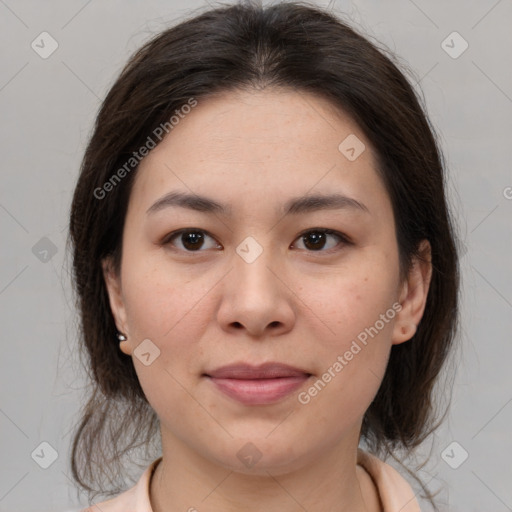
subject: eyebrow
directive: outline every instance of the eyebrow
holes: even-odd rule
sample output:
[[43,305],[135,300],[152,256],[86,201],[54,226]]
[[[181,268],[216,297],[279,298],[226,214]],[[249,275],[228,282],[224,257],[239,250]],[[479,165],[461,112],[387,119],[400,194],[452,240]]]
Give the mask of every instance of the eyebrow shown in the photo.
[[[285,203],[282,208],[284,215],[293,215],[306,213],[319,210],[338,209],[349,209],[358,210],[369,214],[370,212],[367,206],[353,198],[340,194],[317,194],[292,198]],[[201,212],[229,215],[231,212],[231,208],[205,196],[180,192],[169,192],[157,200],[145,213],[152,214],[169,207],[179,207]]]

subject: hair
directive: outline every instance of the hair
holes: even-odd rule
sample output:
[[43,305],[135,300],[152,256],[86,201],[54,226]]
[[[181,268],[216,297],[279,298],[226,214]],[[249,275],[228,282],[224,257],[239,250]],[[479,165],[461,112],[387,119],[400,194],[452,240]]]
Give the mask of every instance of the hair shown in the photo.
[[455,339],[458,320],[459,271],[455,232],[445,195],[444,161],[437,138],[419,98],[389,51],[378,47],[339,18],[319,7],[299,2],[263,6],[248,2],[218,7],[196,15],[154,36],[132,55],[102,103],[83,158],[70,212],[70,242],[72,246],[73,282],[80,319],[80,348],[89,377],[91,390],[74,433],[71,457],[72,474],[77,483],[91,495],[114,495],[122,489],[123,457],[136,447],[148,447],[157,434],[159,422],[140,385],[131,358],[120,352],[101,265],[103,259],[111,258],[115,273],[120,270],[123,228],[136,166],[110,187],[107,198],[101,199],[97,193],[141,147],[156,128],[168,122],[173,113],[193,98],[200,102],[212,94],[240,90],[260,90],[271,86],[322,96],[351,117],[374,147],[377,169],[391,200],[395,220],[401,279],[406,276],[413,258],[424,258],[419,249],[422,239],[431,242],[432,276],[423,316],[411,341],[392,347],[387,368],[378,392],[365,414],[360,436],[376,455],[392,455],[395,450],[416,448],[438,425],[434,386]]

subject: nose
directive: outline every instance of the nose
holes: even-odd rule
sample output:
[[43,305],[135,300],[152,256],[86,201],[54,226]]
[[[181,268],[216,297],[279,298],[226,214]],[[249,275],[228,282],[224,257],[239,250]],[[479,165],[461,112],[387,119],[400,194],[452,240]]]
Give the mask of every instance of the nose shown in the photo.
[[281,269],[282,265],[271,258],[270,251],[265,251],[254,261],[249,263],[235,253],[233,260],[233,267],[222,284],[222,297],[217,313],[217,319],[223,330],[230,332],[245,330],[252,337],[276,336],[287,332],[292,329],[295,321],[296,313],[293,302],[293,287],[288,283]]

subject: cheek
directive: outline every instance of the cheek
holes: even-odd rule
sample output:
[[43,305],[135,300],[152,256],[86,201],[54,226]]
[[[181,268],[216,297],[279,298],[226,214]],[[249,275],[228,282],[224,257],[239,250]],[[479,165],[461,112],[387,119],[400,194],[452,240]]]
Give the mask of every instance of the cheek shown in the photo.
[[123,278],[123,286],[126,309],[129,324],[132,332],[136,333],[138,338],[152,338],[163,343],[169,338],[179,340],[183,337],[176,335],[179,331],[200,329],[205,319],[205,313],[199,314],[204,305],[202,300],[215,285],[215,277],[206,272],[202,277],[187,271],[186,268],[173,268],[161,258],[150,258],[133,254],[133,258],[127,258],[126,265],[127,270]]
[[[395,300],[396,277],[393,269],[382,266],[383,270],[379,271],[376,265],[363,265],[351,267],[349,272],[336,273],[330,274],[328,279],[304,285],[301,295],[305,304],[318,316],[329,329],[331,335],[326,338],[328,346],[337,346],[345,344],[349,340],[355,339],[358,335],[378,322],[378,330],[387,334],[390,330],[395,313],[392,307]],[[388,312],[383,326],[379,319]]]
[[[352,297],[349,293],[343,298],[325,296],[322,319],[329,325],[334,334],[327,336],[315,345],[314,356],[317,362],[315,376],[310,387],[305,389],[299,400],[306,407],[310,408],[308,415],[315,423],[320,422],[331,425],[338,425],[341,431],[363,416],[377,393],[386,369],[391,347],[391,334],[396,313],[392,306],[393,302],[386,292],[378,293],[375,287],[371,287],[371,293],[360,287],[354,285]],[[331,307],[336,303],[336,308]]]
[[334,415],[341,419],[336,411],[332,411],[328,404],[335,402],[343,405],[345,415],[348,410],[355,411],[362,415],[371,402],[378,390],[385,371],[391,347],[391,337],[396,315],[395,290],[399,272],[384,255],[379,261],[374,260],[366,262],[362,259],[347,272],[333,273],[325,284],[316,283],[313,294],[306,298],[306,286],[303,292],[305,301],[329,329],[324,331],[328,333],[315,347],[315,356],[319,362],[317,375],[320,381],[308,394],[317,413],[321,415]]
[[154,351],[159,355],[148,368],[137,358],[137,351],[133,360],[141,385],[152,406],[158,411],[175,403],[188,399],[179,383],[192,383],[203,370],[204,362],[203,347],[200,343],[214,313],[214,307],[212,290],[219,279],[217,272],[203,272],[200,276],[195,268],[194,275],[182,268],[178,271],[161,258],[150,258],[146,255],[137,255],[134,250],[127,259],[125,267],[126,271],[122,278],[125,303],[133,350],[144,340],[149,339],[158,348]]
[[151,406],[165,422],[165,418],[172,417],[175,424],[180,424],[185,417],[175,413],[186,403],[190,403],[193,410],[195,404],[185,390],[199,374],[202,350],[196,341],[201,339],[211,313],[211,305],[206,294],[215,281],[207,276],[203,279],[192,278],[184,272],[169,272],[163,264],[149,263],[148,258],[138,257],[134,253],[132,258],[127,258],[126,266],[127,270],[123,276],[123,290],[129,327],[134,350],[143,340],[149,339],[156,347],[157,357],[147,367],[134,353],[133,362],[142,388]]

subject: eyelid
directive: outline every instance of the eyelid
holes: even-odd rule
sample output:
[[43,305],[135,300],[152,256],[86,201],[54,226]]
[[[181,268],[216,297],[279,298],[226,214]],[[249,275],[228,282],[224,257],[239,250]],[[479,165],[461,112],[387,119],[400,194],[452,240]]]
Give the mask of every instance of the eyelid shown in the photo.
[[352,243],[351,239],[348,236],[341,232],[333,229],[327,228],[317,227],[315,228],[309,228],[300,233],[297,237],[298,238],[299,238],[311,232],[318,232],[326,234],[330,234],[334,235],[338,237],[347,243]]

